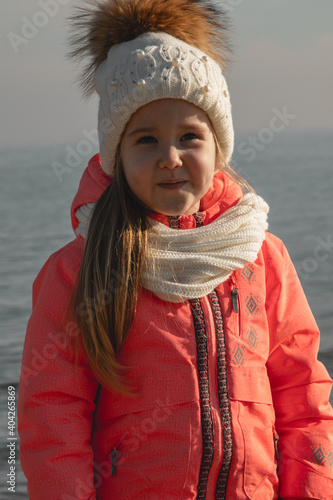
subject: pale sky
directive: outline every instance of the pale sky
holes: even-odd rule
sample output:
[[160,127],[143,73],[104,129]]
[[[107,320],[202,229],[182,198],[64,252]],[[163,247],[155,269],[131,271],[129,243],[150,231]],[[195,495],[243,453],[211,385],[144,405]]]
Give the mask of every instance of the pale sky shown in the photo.
[[[222,3],[230,13],[234,28],[232,39],[234,47],[234,63],[226,74],[232,100],[235,129],[237,134],[248,133],[256,134],[261,129],[268,127],[277,110],[294,116],[290,124],[290,131],[304,129],[333,131],[333,0],[227,0]],[[70,144],[81,139],[83,130],[91,131],[96,128],[97,110],[97,98],[87,102],[82,100],[79,89],[74,82],[73,66],[65,60],[66,46],[66,18],[80,1],[66,0],[1,0],[0,11],[1,40],[0,47],[1,72],[0,105],[1,126],[0,147],[26,145]]]

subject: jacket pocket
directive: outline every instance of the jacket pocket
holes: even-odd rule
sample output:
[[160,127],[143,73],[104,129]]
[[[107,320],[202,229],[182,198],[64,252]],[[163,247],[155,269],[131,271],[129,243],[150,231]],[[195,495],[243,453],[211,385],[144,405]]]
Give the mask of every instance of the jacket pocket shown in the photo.
[[240,401],[239,424],[241,429],[244,449],[244,489],[250,499],[256,500],[277,498],[278,486],[277,470],[276,441],[274,422],[274,410],[272,404]]
[[116,500],[124,500],[136,498],[144,498],[148,500],[162,500],[166,498],[176,498],[180,500],[188,500],[195,497],[191,492],[196,485],[200,467],[201,456],[200,411],[200,401],[187,403],[159,405],[152,409],[130,413],[110,420],[100,431],[96,433],[94,438],[95,460],[98,464],[107,462],[108,473],[99,486],[98,491],[102,498],[108,498],[108,492],[112,490],[112,498]]
[[272,500],[278,498],[278,488],[277,463],[275,445],[275,415],[271,394],[271,389],[265,366],[243,366],[239,368],[231,366],[229,370],[229,385],[231,402],[237,413],[233,422],[234,440],[233,466],[235,467],[235,475],[239,478],[238,487],[247,494],[246,498],[253,500]]

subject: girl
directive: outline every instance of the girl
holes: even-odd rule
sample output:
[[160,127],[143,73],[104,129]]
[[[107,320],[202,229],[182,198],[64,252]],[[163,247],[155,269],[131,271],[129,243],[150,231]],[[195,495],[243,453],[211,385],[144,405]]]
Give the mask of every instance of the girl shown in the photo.
[[90,160],[71,208],[76,239],[50,257],[34,283],[34,304],[24,347],[19,398],[20,461],[27,477],[30,498],[56,500],[257,499],[333,499],[333,412],[328,400],[332,383],[323,365],[316,360],[320,335],[286,250],[280,240],[266,232],[268,206],[228,166],[234,144],[229,95],[223,73],[226,57],[226,21],[214,5],[187,0],[110,0],[87,9],[79,9],[74,20],[73,56],[89,56],[82,81],[86,95],[95,88],[100,98],[98,124],[101,153]]

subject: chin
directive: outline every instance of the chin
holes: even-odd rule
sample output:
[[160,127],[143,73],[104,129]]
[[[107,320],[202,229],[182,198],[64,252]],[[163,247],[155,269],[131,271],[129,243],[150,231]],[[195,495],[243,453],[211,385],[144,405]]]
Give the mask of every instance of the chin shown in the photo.
[[177,206],[167,207],[161,208],[160,213],[168,216],[189,215],[196,213],[199,209],[199,203],[194,205],[188,204],[177,204]]
[[185,215],[189,215],[195,213],[195,210],[187,210],[185,207],[184,209],[172,210],[168,209],[170,210],[165,209],[165,210],[158,212],[160,213],[167,216],[174,216]]

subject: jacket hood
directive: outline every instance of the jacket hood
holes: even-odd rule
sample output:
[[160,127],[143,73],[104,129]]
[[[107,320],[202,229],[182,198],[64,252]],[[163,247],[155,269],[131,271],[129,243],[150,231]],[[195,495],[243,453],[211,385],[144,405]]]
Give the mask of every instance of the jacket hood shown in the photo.
[[102,169],[99,154],[92,157],[82,175],[76,195],[72,203],[71,210],[71,216],[72,226],[74,231],[78,228],[79,222],[75,214],[80,207],[92,203],[96,203],[105,190],[109,185],[112,180]]
[[[242,197],[243,193],[239,185],[232,179],[223,172],[220,171],[215,174],[212,186],[201,200],[200,209],[200,214],[204,225],[208,224],[214,220],[227,210],[237,204]],[[81,178],[76,196],[74,198],[71,208],[71,218],[73,230],[76,231],[79,224],[76,214],[77,210],[86,205],[96,203],[113,179],[105,173],[102,168],[99,154],[96,154],[89,162]],[[196,227],[196,218],[192,215],[180,215],[180,227],[183,229],[188,229]],[[152,214],[151,216],[156,220],[169,226],[169,217],[161,214]]]

